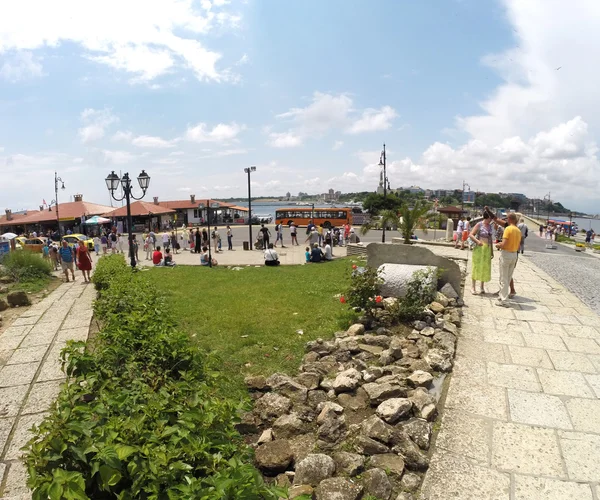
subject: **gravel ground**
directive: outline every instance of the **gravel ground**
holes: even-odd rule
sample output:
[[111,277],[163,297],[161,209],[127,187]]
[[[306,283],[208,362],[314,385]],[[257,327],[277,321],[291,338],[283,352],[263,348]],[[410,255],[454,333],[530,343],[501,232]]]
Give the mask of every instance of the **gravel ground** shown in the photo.
[[582,300],[587,305],[597,313],[600,314],[600,259],[595,258],[588,256],[566,255],[532,252],[526,252],[523,257],[528,259],[534,264],[539,267],[563,285]]

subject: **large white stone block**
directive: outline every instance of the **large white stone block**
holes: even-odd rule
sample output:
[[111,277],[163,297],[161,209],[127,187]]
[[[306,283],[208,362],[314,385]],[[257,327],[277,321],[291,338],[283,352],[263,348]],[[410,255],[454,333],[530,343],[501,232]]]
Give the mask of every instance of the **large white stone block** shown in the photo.
[[412,278],[415,272],[420,271],[426,271],[433,268],[434,272],[432,277],[434,286],[437,290],[437,267],[429,266],[398,264],[393,264],[385,263],[378,267],[379,275],[383,280],[381,288],[381,295],[385,297],[394,297],[401,298],[405,296],[407,291],[407,284]]

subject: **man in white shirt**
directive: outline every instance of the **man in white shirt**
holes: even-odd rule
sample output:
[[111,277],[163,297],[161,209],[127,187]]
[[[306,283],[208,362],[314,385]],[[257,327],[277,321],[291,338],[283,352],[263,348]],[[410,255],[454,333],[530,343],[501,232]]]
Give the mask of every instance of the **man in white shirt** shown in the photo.
[[277,253],[274,249],[274,245],[270,242],[268,248],[264,252],[265,265],[268,266],[276,266],[280,265],[280,261],[279,261]]
[[324,259],[325,261],[329,261],[333,260],[332,249],[330,245],[328,244],[326,244],[324,248]]
[[521,232],[521,239],[519,251],[522,255],[524,252],[524,242],[528,235],[528,227],[525,223],[524,219],[522,218],[521,218],[519,223],[517,227],[518,227]]

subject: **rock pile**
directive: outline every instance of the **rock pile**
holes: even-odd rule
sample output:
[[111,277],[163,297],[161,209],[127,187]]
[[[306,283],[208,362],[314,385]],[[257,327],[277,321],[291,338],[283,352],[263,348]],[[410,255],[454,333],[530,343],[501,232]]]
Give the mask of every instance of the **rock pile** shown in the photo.
[[410,500],[418,489],[429,463],[428,456],[433,422],[437,414],[436,399],[429,391],[435,379],[452,369],[462,302],[456,297],[439,293],[436,299],[411,326],[383,327],[388,322],[385,314],[379,313],[374,322],[365,318],[345,331],[336,333],[333,340],[318,339],[308,343],[299,375],[292,377],[277,373],[269,377],[247,377],[246,383],[255,399],[253,411],[244,414],[238,428],[255,448],[256,465],[267,479],[290,488],[291,499],[306,494],[318,500],[355,500],[367,495],[384,500]]

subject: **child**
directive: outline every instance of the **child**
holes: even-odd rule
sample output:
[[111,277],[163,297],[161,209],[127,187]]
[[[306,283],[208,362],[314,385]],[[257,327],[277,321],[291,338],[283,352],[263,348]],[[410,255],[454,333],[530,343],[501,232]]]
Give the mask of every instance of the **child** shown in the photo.
[[310,263],[310,259],[311,255],[310,249],[311,248],[307,247],[305,249],[305,261],[306,263]]

